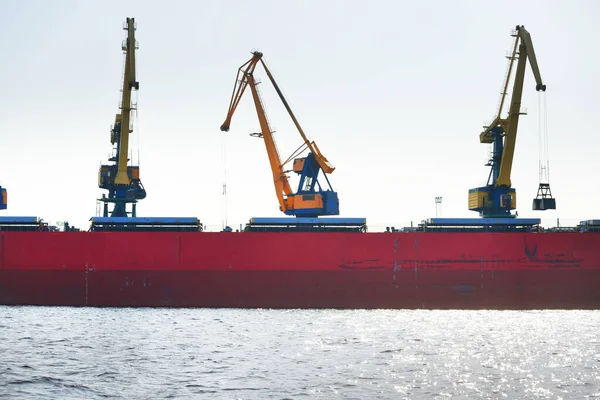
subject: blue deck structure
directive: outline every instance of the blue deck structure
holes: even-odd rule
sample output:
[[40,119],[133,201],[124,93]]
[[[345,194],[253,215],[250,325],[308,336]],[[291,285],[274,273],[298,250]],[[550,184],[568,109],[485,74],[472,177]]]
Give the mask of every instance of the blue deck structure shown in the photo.
[[295,217],[283,218],[276,217],[272,218],[266,217],[250,218],[249,223],[245,226],[245,231],[323,231],[331,232],[336,231],[348,232],[351,231],[363,232],[367,230],[366,218],[350,218],[328,217],[311,218]]
[[91,231],[202,231],[202,225],[199,219],[194,217],[91,217]]
[[428,232],[434,231],[465,232],[503,232],[518,231],[535,232],[540,230],[541,219],[537,218],[504,218],[500,217],[498,218],[431,218],[422,222],[417,229],[410,229],[413,231],[418,230]]

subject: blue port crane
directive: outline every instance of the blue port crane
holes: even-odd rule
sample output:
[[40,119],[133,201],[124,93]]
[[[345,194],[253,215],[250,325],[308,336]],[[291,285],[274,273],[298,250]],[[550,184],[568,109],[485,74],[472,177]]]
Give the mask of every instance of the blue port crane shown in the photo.
[[[480,135],[480,143],[489,143],[493,145],[492,156],[487,165],[491,168],[486,186],[475,188],[469,190],[468,203],[469,210],[478,212],[482,218],[515,218],[511,211],[516,209],[516,190],[511,185],[511,172],[516,141],[518,124],[520,115],[524,114],[521,110],[521,102],[526,65],[528,59],[536,82],[536,91],[546,91],[546,85],[543,83],[529,32],[521,25],[511,34],[515,39],[513,50],[509,57],[510,61],[497,115],[493,121]],[[517,61],[510,107],[506,118],[501,117],[509,83],[515,60]],[[548,189],[546,193],[547,200],[537,209],[555,209],[555,202],[549,190],[549,184],[546,184]],[[534,210],[536,203],[534,199]]]
[[[333,191],[327,175],[332,173],[335,169],[332,165],[322,154],[314,141],[308,140],[266,64],[263,60],[262,52],[252,52],[252,58],[239,68],[232,94],[229,108],[225,122],[220,126],[221,131],[229,131],[232,117],[245,91],[246,87],[250,86],[260,126],[262,132],[252,135],[263,139],[265,144],[273,176],[273,180],[281,211],[290,216],[313,218],[325,215],[339,215],[339,202],[337,192]],[[283,163],[277,149],[272,131],[269,124],[254,75],[256,67],[260,62],[302,138],[303,142]],[[293,192],[287,174],[292,171],[300,176],[297,190]],[[322,170],[326,186],[322,185],[318,178]],[[291,171],[285,166],[293,160]],[[308,150],[308,154],[304,158],[299,156]]]
[[1,197],[0,206],[0,210],[4,210],[7,209],[7,189],[0,186],[0,193]]
[[[101,165],[99,172],[99,187],[108,191],[108,196],[103,195],[100,201],[104,202],[103,217],[109,217],[109,203],[114,204],[110,217],[136,217],[136,201],[146,198],[146,193],[139,176],[139,166],[128,166],[129,136],[133,131],[131,124],[131,112],[137,108],[132,102],[132,92],[139,90],[139,83],[136,79],[135,51],[138,47],[135,37],[136,26],[134,18],[127,18],[123,28],[127,33],[127,38],[123,41],[122,48],[125,55],[125,62],[120,113],[116,114],[115,122],[111,130],[111,143],[114,147],[114,154],[109,160],[110,164]],[[131,212],[127,211],[127,206],[130,202],[132,206]]]

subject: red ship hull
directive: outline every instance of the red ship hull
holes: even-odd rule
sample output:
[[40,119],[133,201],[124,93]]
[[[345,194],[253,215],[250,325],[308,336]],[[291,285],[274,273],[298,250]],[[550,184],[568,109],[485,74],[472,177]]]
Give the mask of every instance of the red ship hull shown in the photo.
[[457,232],[363,233],[261,233],[93,232],[2,232],[0,236],[0,304],[11,305],[220,307],[263,308],[514,309],[600,309],[600,233],[549,232],[545,233],[461,233]]

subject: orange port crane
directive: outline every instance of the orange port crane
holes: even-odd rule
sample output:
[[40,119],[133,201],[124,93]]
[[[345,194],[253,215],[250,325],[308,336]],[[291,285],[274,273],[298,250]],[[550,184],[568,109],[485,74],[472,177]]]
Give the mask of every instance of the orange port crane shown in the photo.
[[[261,133],[252,135],[264,138],[264,140],[273,176],[273,180],[281,211],[288,215],[299,217],[317,217],[323,215],[339,215],[339,202],[337,192],[333,191],[327,175],[332,173],[335,168],[322,154],[314,141],[310,141],[306,136],[267,66],[263,60],[261,52],[252,52],[253,57],[239,68],[226,119],[220,129],[225,132],[229,131],[232,117],[245,91],[246,87],[250,86],[261,130]],[[273,134],[268,122],[254,75],[256,67],[260,62],[299,132],[304,143],[282,163],[277,149]],[[292,171],[300,175],[300,181],[296,193],[292,189],[287,174],[286,165],[293,160]],[[321,170],[327,183],[326,187],[322,186],[318,179]],[[305,150],[309,150],[306,157],[299,157]]]

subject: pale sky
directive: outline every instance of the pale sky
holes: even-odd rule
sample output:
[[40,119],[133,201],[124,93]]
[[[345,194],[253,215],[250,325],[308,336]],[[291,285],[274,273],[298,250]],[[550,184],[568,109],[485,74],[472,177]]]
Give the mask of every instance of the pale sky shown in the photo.
[[[487,146],[479,143],[479,132],[495,115],[515,25],[524,25],[531,34],[547,93],[551,189],[557,201],[557,211],[535,212],[530,209],[538,187],[538,94],[528,65],[522,104],[529,114],[521,117],[512,174],[519,217],[539,217],[552,226],[559,217],[563,225],[600,217],[597,155],[600,145],[597,127],[600,80],[598,57],[600,3],[593,1],[301,1],[126,1],[0,0],[0,131],[4,150],[0,162],[0,185],[8,189],[9,208],[2,215],[35,215],[52,222],[66,221],[86,230],[102,192],[97,186],[98,169],[111,152],[109,131],[118,110],[123,62],[121,47],[125,17],[137,19],[138,114],[131,139],[135,160],[139,149],[141,178],[149,196],[138,203],[138,216],[198,217],[211,230],[219,230],[225,218],[222,192],[224,135],[219,129],[226,115],[237,68],[251,57],[252,49],[261,52],[309,137],[336,168],[329,178],[340,199],[341,217],[366,217],[371,231],[410,225],[435,216],[434,196],[443,196],[442,217],[478,217],[467,209],[467,190],[484,184],[490,170],[485,166]],[[226,135],[227,221],[235,229],[252,217],[285,216],[279,211],[263,141],[247,136],[259,127],[249,91],[243,100]],[[263,97],[281,155],[286,157],[302,142],[263,71],[258,70]]]

